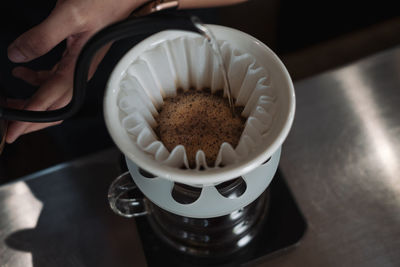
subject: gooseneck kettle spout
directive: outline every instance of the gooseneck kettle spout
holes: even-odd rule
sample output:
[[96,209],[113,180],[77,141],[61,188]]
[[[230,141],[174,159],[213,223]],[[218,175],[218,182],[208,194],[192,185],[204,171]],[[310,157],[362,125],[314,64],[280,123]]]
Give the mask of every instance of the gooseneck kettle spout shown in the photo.
[[0,107],[0,119],[31,122],[53,122],[67,119],[77,113],[84,101],[89,69],[92,60],[98,50],[108,43],[121,40],[135,36],[142,36],[146,37],[160,31],[172,29],[199,32],[193,23],[190,16],[186,15],[154,14],[147,17],[136,18],[132,17],[109,26],[96,33],[86,44],[83,48],[77,60],[74,73],[73,90],[73,95],[69,104],[62,108],[56,110],[46,111],[38,111],[20,110],[4,107]]

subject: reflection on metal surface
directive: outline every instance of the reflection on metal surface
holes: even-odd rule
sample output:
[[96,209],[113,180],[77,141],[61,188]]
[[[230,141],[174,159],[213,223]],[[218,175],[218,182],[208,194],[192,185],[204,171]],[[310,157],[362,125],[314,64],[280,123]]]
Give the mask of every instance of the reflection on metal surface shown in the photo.
[[[19,182],[9,187],[9,197],[5,199],[4,203],[5,205],[2,215],[13,219],[13,225],[15,229],[31,228],[35,227],[42,208],[43,206],[42,202],[35,197],[25,182]],[[16,210],[16,204],[19,207]],[[21,206],[24,208],[21,211]]]
[[399,71],[400,47],[386,51],[337,70],[325,73],[296,83],[297,108],[295,121],[292,130],[283,147],[280,169],[283,173],[309,223],[309,231],[298,248],[285,258],[270,260],[269,266],[291,266],[294,262],[300,266],[400,266],[400,180],[399,176],[400,160],[400,80]]
[[[310,267],[331,266],[395,267],[400,265],[400,224],[399,185],[400,143],[400,46],[336,71],[326,73],[295,84],[298,102],[295,123],[287,140],[284,144],[280,167],[309,225],[308,231],[297,248],[285,254],[261,260],[252,266],[277,266],[281,267],[304,266]],[[143,253],[135,227],[135,220],[126,220],[114,215],[109,211],[104,195],[112,179],[121,172],[113,169],[117,165],[119,153],[99,154],[89,160],[52,173],[44,173],[42,177],[26,182],[44,204],[38,225],[42,225],[33,241],[37,243],[36,258],[39,266],[62,266],[68,259],[71,266],[146,266]],[[30,266],[29,255],[12,249],[3,241],[20,228],[33,228],[41,208],[33,203],[33,208],[37,213],[28,211],[34,201],[28,188],[18,183],[0,187],[0,249],[0,265],[17,266]],[[183,224],[189,224],[191,220],[183,218]],[[60,211],[60,202],[66,210]],[[58,242],[61,236],[64,242]],[[247,236],[241,243],[246,243]]]
[[234,220],[241,216],[242,209],[238,209],[240,210],[236,210],[229,215],[232,220]]
[[136,228],[135,220],[127,220],[114,215],[111,211],[106,200],[106,192],[114,177],[121,173],[119,166],[120,158],[120,152],[115,149],[110,149],[73,162],[66,163],[61,166],[36,174],[23,177],[21,181],[1,186],[0,193],[0,266],[20,267],[69,266],[94,266],[98,267],[121,266],[147,266]]
[[[251,241],[260,230],[266,218],[269,207],[269,197],[270,191],[266,190],[253,202],[245,207],[235,211],[230,214],[211,218],[192,218],[180,216],[169,212],[162,209],[149,201],[151,215],[147,216],[147,220],[151,226],[152,231],[168,246],[188,255],[203,257],[226,257],[237,251]],[[224,187],[220,187],[221,192],[225,192],[229,191],[230,195],[236,194],[235,190],[227,190],[233,187],[240,190],[240,183],[227,183]],[[226,197],[230,197],[227,193]]]
[[238,245],[239,247],[243,247],[248,244],[251,239],[251,236],[249,235],[247,235],[245,236],[238,241]]
[[[25,182],[19,182],[14,184],[3,187],[0,190],[0,198],[3,204],[0,213],[1,218],[0,225],[0,242],[4,243],[8,236],[1,234],[7,232],[15,232],[19,230],[35,228],[43,206],[42,202],[35,197]],[[32,256],[30,252],[24,252],[8,248],[7,251],[3,251],[0,258],[11,257],[15,260],[12,261],[13,266],[32,266]],[[12,221],[12,224],[2,225],[2,223],[7,221]],[[2,264],[0,260],[0,265]]]
[[246,222],[242,222],[237,225],[235,227],[234,225],[233,232],[236,236],[237,235],[238,235],[242,233],[246,230],[247,230],[246,223]]
[[361,123],[365,128],[364,132],[367,136],[368,141],[371,146],[365,146],[370,150],[366,152],[379,160],[375,165],[383,170],[385,180],[380,181],[385,182],[392,188],[396,188],[400,193],[400,176],[398,175],[400,172],[398,159],[399,157],[398,152],[393,145],[393,141],[388,133],[386,122],[379,113],[385,108],[378,105],[373,93],[374,90],[379,92],[380,88],[372,88],[363,75],[360,69],[356,67],[348,67],[345,72],[339,72],[337,76],[338,81],[342,84],[343,90],[342,90],[348,100],[350,100],[353,107],[353,111],[358,116]]

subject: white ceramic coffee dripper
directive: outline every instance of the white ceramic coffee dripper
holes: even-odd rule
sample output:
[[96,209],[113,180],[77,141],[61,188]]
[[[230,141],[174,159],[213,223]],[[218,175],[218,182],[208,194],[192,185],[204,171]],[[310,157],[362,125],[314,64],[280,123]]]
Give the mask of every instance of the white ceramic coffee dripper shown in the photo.
[[[250,54],[257,60],[257,64],[268,70],[268,75],[277,97],[276,110],[271,126],[262,143],[257,144],[255,149],[246,157],[235,163],[221,168],[211,168],[203,171],[187,169],[186,170],[161,164],[137,145],[123,126],[121,111],[118,106],[120,95],[120,83],[130,65],[144,53],[162,43],[179,37],[198,38],[198,34],[182,31],[166,31],[158,33],[146,39],[131,49],[120,61],[111,75],[106,90],[104,104],[104,114],[107,127],[113,140],[126,157],[128,168],[134,181],[139,188],[151,202],[164,209],[175,214],[195,218],[206,218],[226,215],[249,204],[262,194],[271,181],[278,167],[282,144],[287,136],[293,121],[295,108],[295,100],[293,84],[285,67],[276,55],[265,45],[256,39],[240,31],[220,26],[209,25],[218,40],[226,41],[239,50]],[[186,184],[197,187],[202,187],[201,195],[196,201],[190,204],[182,204],[175,201],[171,194],[175,182]],[[226,198],[219,194],[214,185],[239,177],[243,177],[247,187],[243,195],[235,199]],[[139,172],[139,167],[153,174],[156,178],[148,179]],[[161,68],[165,62],[163,58],[159,58],[158,64],[154,64],[154,68]]]

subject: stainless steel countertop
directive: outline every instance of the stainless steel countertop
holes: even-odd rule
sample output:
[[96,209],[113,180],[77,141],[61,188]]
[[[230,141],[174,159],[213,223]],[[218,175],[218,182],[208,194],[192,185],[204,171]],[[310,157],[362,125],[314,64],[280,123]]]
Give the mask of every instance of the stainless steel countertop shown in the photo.
[[299,247],[286,255],[267,262],[262,266],[400,266],[400,46],[351,65],[296,83],[297,106],[295,121],[291,132],[283,147],[280,167],[308,223],[308,230]]
[[0,266],[15,267],[69,267],[94,266],[98,267],[121,266],[146,266],[145,259],[135,224],[135,220],[123,218],[114,214],[108,205],[107,196],[108,187],[111,183],[120,173],[119,167],[120,151],[112,149],[72,162],[56,166],[23,178],[23,180],[0,187]]
[[[296,83],[297,106],[295,122],[283,149],[280,167],[308,223],[308,230],[298,247],[276,257],[263,260],[252,265],[270,266],[400,266],[400,46],[342,68]],[[93,156],[46,170],[24,178],[20,181],[0,187],[0,266],[146,266],[134,221],[115,216],[109,209],[105,198],[108,186],[118,173],[118,151],[108,150]]]

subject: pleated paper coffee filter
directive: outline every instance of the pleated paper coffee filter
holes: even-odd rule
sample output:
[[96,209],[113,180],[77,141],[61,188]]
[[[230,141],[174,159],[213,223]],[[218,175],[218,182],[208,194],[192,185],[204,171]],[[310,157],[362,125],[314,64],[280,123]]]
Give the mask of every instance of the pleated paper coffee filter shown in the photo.
[[[114,140],[127,157],[146,170],[162,177],[182,182],[200,184],[231,179],[237,177],[268,158],[281,144],[279,138],[287,134],[285,127],[291,122],[290,115],[295,111],[290,109],[291,105],[285,102],[295,101],[290,79],[282,64],[269,49],[251,37],[235,30],[217,26],[210,27],[217,37],[230,82],[235,105],[244,107],[242,115],[247,118],[243,132],[237,146],[233,147],[226,142],[221,145],[216,161],[212,166],[207,165],[205,154],[200,150],[196,152],[195,168],[190,170],[184,146],[178,145],[169,152],[153,130],[157,125],[155,118],[166,97],[176,96],[178,87],[185,90],[193,87],[197,89],[209,88],[213,92],[224,88],[222,72],[212,49],[206,39],[197,34],[180,31],[168,31],[159,33],[141,42],[125,55],[115,69],[109,82],[105,102],[105,114],[107,125]],[[182,170],[182,165],[189,169]],[[250,49],[253,45],[256,49]]]

